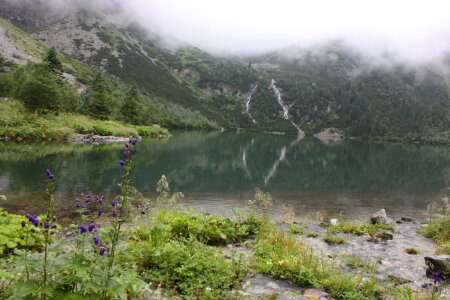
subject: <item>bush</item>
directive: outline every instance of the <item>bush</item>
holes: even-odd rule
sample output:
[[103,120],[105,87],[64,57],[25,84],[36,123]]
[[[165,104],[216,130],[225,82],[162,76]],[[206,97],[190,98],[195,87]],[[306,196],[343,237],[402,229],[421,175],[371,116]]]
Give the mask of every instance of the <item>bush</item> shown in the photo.
[[75,131],[77,133],[81,134],[85,134],[89,133],[89,131],[85,126],[77,124],[73,124],[75,125],[72,125],[72,127]]
[[241,241],[246,238],[257,233],[261,225],[261,221],[255,217],[251,216],[243,220],[235,222],[228,218],[206,214],[191,214],[175,211],[163,211],[157,215],[155,221],[156,227],[161,226],[169,233],[172,238],[190,239],[194,239],[209,245],[219,245]]
[[[38,247],[41,245],[41,241],[37,239],[38,233],[30,233],[28,227],[22,227],[21,223],[27,219],[23,216],[16,215],[14,214],[10,214],[4,211],[0,207],[0,255],[4,254],[8,254],[12,253],[14,249],[24,248],[33,249]],[[37,228],[34,230],[38,231],[41,230]]]
[[176,293],[184,298],[193,299],[229,299],[228,296],[233,289],[240,288],[241,283],[247,272],[247,267],[240,257],[227,258],[218,250],[209,247],[197,241],[177,241],[173,240],[168,242],[162,242],[157,245],[153,242],[144,242],[136,245],[137,260],[140,272],[145,280],[153,284],[154,287],[163,286],[168,293]]
[[113,135],[113,133],[112,131],[108,129],[98,125],[94,125],[93,128],[92,132],[97,135],[104,136],[109,136]]

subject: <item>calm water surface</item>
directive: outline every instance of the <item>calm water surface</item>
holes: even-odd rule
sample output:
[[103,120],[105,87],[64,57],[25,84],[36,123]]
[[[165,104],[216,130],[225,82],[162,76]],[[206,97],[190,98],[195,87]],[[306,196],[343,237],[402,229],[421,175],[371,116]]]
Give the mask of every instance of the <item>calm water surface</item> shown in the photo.
[[[294,136],[279,136],[266,134],[203,132],[180,132],[166,140],[146,140],[141,142],[135,155],[133,175],[135,187],[146,196],[153,197],[156,183],[163,173],[169,178],[172,191],[182,191],[186,197],[180,205],[198,207],[213,211],[245,206],[257,187],[270,193],[277,201],[273,212],[280,212],[282,204],[290,205],[300,217],[318,210],[329,216],[342,212],[346,217],[355,218],[368,215],[379,208],[387,208],[389,215],[421,217],[426,215],[427,204],[441,197],[445,191],[450,164],[450,149],[446,147],[407,145],[350,140],[329,146],[314,138],[298,139]],[[57,199],[58,213],[63,216],[68,216],[72,213],[75,198],[81,191],[110,196],[116,192],[120,173],[117,163],[120,157],[121,145],[102,145],[98,146],[49,143],[39,144],[24,144],[2,143],[0,147],[0,193],[6,196],[8,200],[0,203],[8,211],[20,213],[39,212],[44,190],[44,169],[51,168],[58,179]]]

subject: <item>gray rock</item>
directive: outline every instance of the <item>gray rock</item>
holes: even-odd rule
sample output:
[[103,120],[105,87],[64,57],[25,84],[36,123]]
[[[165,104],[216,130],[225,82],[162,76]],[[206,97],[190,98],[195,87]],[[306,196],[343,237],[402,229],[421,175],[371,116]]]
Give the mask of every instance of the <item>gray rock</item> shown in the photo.
[[0,195],[0,201],[7,201],[7,197],[4,195]]
[[327,299],[331,299],[331,298],[328,293],[324,292],[324,291],[316,289],[306,289],[303,294],[303,296],[314,299],[324,300]]
[[388,224],[392,224],[392,219],[388,218],[386,213],[385,209],[381,209],[376,212],[370,217],[370,222],[373,224],[383,224],[387,225]]
[[439,256],[425,257],[424,259],[427,266],[426,274],[430,277],[433,272],[440,272],[444,276],[450,276],[450,255],[441,255]]
[[311,298],[303,296],[299,294],[292,292],[286,292],[284,293],[279,295],[274,299],[279,300],[312,300]]

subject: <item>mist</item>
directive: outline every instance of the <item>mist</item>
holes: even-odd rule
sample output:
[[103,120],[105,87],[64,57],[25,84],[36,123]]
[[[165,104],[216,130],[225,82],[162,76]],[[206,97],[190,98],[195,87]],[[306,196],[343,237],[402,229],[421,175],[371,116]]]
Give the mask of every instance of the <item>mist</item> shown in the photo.
[[150,31],[166,37],[174,38],[215,54],[226,55],[248,55],[259,54],[294,46],[311,47],[338,40],[372,55],[386,55],[407,61],[425,61],[434,60],[450,49],[450,2],[443,0],[418,1],[414,0],[407,1],[401,0],[396,1],[326,0],[307,1],[299,0],[279,0],[275,1],[263,0],[130,0],[46,0],[59,8],[68,1],[72,4],[66,7],[91,8],[107,10],[117,20],[135,21]]

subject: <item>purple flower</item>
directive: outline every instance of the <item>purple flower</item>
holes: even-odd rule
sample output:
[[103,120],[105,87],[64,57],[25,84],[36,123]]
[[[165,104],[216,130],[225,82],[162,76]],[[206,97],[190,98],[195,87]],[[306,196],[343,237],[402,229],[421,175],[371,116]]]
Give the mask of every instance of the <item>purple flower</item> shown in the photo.
[[86,214],[87,216],[91,214],[91,210],[89,209],[88,208],[85,212],[85,216]]
[[117,207],[119,210],[122,210],[122,205],[119,204]]
[[93,240],[95,245],[98,246],[99,245],[99,241],[98,237],[94,237]]
[[117,163],[121,166],[124,166],[125,164],[126,163],[122,160],[121,160]]
[[89,232],[92,232],[95,228],[95,224],[91,222],[88,228]]
[[100,217],[102,215],[103,211],[104,210],[100,209],[98,211],[98,217]]
[[86,233],[88,229],[87,226],[83,225],[80,225],[80,234],[82,234]]
[[30,231],[33,233],[35,233],[35,229],[33,227]]
[[55,224],[54,223],[51,227],[52,229],[56,229],[57,225]]
[[25,227],[26,225],[26,221],[22,221],[21,224],[22,227]]
[[138,142],[137,138],[131,137],[129,140],[130,143],[135,146]]
[[129,147],[128,143],[126,143],[124,144],[125,148],[128,148]]
[[144,211],[139,212],[143,215],[145,215],[147,213]]
[[36,216],[32,216],[30,219],[30,221],[36,228],[39,224],[39,221],[37,217]]
[[441,273],[441,271],[437,271],[439,272],[432,272],[431,276],[434,280],[434,284],[436,285],[437,283],[441,283],[443,280]]
[[52,173],[50,169],[46,169],[45,174],[47,177],[48,178],[52,181],[54,181],[56,179],[54,175]]
[[113,216],[115,218],[117,218],[117,211],[115,210],[114,209],[112,217]]
[[111,203],[112,207],[115,207],[117,203],[115,200],[112,200]]
[[78,210],[81,206],[79,202],[76,203],[76,207]]
[[88,195],[86,199],[86,203],[91,203],[92,200],[91,195]]
[[99,252],[100,256],[104,256],[106,249],[102,247],[102,249],[101,247]]
[[86,204],[82,204],[81,207],[82,208],[86,208]]
[[100,205],[102,205],[104,200],[104,197],[101,197],[101,198],[97,196],[96,197],[97,203]]
[[45,221],[44,224],[44,228],[47,229],[51,226],[49,224],[48,221]]
[[125,159],[128,159],[129,157],[129,152],[128,151],[124,151],[123,155]]

